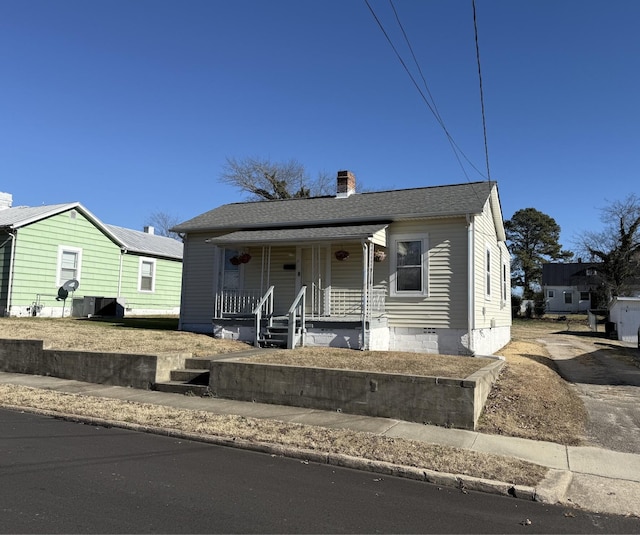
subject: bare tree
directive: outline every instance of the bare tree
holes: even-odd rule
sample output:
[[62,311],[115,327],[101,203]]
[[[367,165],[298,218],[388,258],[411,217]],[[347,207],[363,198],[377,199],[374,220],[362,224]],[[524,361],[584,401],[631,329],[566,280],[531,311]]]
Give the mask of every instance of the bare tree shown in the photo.
[[328,194],[332,183],[327,173],[319,173],[315,180],[311,179],[302,164],[293,159],[286,162],[273,162],[268,159],[248,157],[243,159],[227,158],[220,178],[221,182],[233,186],[249,195],[250,200],[267,200],[310,197]]
[[628,295],[640,289],[639,273],[640,269],[640,199],[635,194],[631,194],[625,199],[611,202],[601,209],[601,220],[605,226],[603,232],[585,232],[579,241],[580,249],[594,261],[602,262],[602,267],[599,273],[603,280],[607,289],[608,297]]
[[182,236],[178,233],[172,231],[171,229],[180,223],[181,219],[178,217],[163,211],[154,211],[147,218],[147,225],[154,227],[154,234],[161,236],[168,237],[181,241],[182,241]]

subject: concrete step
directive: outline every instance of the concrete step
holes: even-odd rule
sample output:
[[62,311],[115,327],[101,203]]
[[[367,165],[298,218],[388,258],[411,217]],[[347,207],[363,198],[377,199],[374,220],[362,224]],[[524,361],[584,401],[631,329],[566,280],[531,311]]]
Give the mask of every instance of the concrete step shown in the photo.
[[172,381],[181,382],[192,384],[208,385],[210,374],[209,369],[199,369],[189,368],[187,369],[181,369],[171,370],[170,377]]
[[155,390],[162,392],[198,396],[202,397],[210,394],[209,385],[193,384],[177,381],[168,381],[166,382],[160,382],[155,384]]

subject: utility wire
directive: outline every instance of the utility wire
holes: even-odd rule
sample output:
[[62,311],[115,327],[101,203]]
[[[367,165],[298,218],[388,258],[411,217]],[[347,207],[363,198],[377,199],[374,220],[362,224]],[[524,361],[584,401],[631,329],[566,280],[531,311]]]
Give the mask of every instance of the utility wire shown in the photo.
[[489,163],[489,158],[487,136],[485,111],[483,91],[482,75],[481,70],[480,56],[478,38],[477,22],[475,0],[472,0],[473,16],[475,40],[476,54],[479,82],[480,97],[483,129],[484,143],[487,174],[487,180],[491,179]]
[[470,181],[465,169],[459,157],[460,153],[471,167],[484,178],[487,178],[483,174],[471,161],[457,144],[446,127],[437,107],[433,96],[431,92],[416,56],[414,52],[407,34],[396,10],[393,0],[389,0],[390,4],[399,27],[402,32],[406,43],[411,53],[415,65],[421,77],[426,91],[430,97],[434,113],[438,122],[442,128],[451,146],[455,156],[467,180]]
[[427,98],[413,75],[406,64],[368,0],[364,0],[368,8],[399,61],[419,93],[422,99],[429,109],[444,132],[450,144],[463,173],[470,183],[470,179],[459,156],[460,153],[464,158],[483,178],[487,178],[469,159],[456,143],[446,126],[435,104],[434,100],[416,57],[407,35],[402,25],[392,0],[390,2],[396,18],[411,53],[414,61],[422,78],[426,91],[431,99],[431,101]]

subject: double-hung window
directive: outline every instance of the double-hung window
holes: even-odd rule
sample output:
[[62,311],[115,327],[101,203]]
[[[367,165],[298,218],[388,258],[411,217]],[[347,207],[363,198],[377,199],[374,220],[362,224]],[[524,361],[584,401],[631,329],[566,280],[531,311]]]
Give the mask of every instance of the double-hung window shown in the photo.
[[57,285],[60,286],[71,279],[79,280],[80,276],[82,256],[82,249],[70,246],[59,245],[58,251]]
[[392,238],[392,256],[390,264],[391,269],[390,280],[390,295],[401,296],[428,296],[428,236],[419,235],[399,235]]
[[139,265],[139,291],[144,292],[155,292],[156,263],[154,259],[144,258],[140,258]]

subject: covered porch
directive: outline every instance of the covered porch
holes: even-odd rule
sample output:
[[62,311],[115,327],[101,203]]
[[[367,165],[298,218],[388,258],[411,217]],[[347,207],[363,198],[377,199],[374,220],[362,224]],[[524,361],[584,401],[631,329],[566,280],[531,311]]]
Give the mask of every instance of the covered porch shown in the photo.
[[384,282],[388,268],[386,257],[386,223],[372,225],[239,231],[208,239],[209,243],[217,246],[217,284],[215,289],[213,322],[215,336],[240,339],[259,345],[278,345],[291,348],[297,345],[337,345],[336,336],[344,339],[344,347],[369,348],[372,328],[386,323],[385,308],[386,286]]

